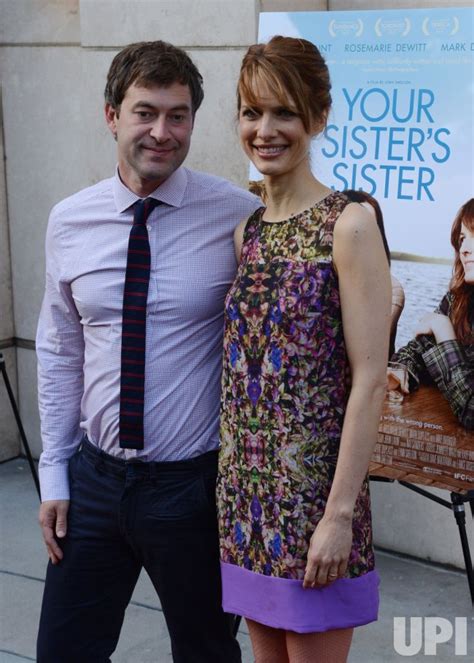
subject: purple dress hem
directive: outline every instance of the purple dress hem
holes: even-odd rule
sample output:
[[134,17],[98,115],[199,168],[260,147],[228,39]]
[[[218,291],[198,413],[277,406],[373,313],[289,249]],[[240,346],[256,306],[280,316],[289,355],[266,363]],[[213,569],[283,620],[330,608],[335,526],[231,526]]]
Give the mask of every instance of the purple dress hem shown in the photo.
[[284,579],[271,576],[265,576],[232,564],[221,562],[221,569],[223,584],[223,608],[225,612],[237,614],[268,626],[302,633],[319,632],[360,626],[377,620],[379,600],[378,589],[380,580],[377,572],[374,570],[356,578],[343,578],[324,588],[316,589],[303,589],[301,580]]

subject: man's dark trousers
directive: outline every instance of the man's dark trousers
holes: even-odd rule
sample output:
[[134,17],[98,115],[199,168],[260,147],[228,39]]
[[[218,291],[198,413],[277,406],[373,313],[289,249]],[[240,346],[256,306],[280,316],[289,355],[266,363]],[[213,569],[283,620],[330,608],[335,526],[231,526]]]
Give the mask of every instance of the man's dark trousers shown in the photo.
[[125,612],[142,566],[146,569],[159,596],[171,639],[174,663],[238,663],[241,659],[239,647],[231,633],[231,618],[220,609],[221,596],[215,503],[217,452],[210,452],[191,460],[166,463],[125,462],[99,451],[85,439],[69,464],[71,496],[68,518],[68,532],[61,545],[65,556],[59,564],[48,566],[38,640],[37,663],[106,663],[116,647]]

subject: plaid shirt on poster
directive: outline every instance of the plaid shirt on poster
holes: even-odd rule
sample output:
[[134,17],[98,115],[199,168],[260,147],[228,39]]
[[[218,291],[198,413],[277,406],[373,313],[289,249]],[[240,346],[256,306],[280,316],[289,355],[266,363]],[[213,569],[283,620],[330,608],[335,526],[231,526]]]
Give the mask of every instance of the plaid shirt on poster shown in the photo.
[[[454,339],[437,344],[432,336],[422,335],[412,340],[405,346],[399,349],[392,357],[392,361],[400,362],[407,366],[410,374],[410,390],[416,389],[420,382],[434,382],[440,391],[447,400],[453,412],[464,427],[469,430],[474,430],[474,345],[463,345]],[[448,292],[443,298],[435,312],[449,316],[452,304],[452,295]]]

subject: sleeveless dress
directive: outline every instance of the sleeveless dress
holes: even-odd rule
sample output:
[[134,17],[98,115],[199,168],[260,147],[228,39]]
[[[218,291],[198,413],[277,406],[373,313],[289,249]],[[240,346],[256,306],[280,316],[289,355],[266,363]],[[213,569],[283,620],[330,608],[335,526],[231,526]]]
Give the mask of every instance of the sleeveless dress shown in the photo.
[[346,403],[350,388],[350,373],[345,348],[337,277],[332,260],[333,227],[349,200],[342,194],[334,191],[310,209],[277,224],[262,221],[263,207],[250,217],[245,230],[241,260],[236,279],[226,298],[221,419],[221,446],[217,487],[224,610],[270,626],[305,633],[357,626],[377,619],[379,577],[374,569],[368,479],[364,481],[356,503],[353,521],[353,542],[346,576],[323,588],[303,589],[302,584],[310,538],[323,514],[335,470]]

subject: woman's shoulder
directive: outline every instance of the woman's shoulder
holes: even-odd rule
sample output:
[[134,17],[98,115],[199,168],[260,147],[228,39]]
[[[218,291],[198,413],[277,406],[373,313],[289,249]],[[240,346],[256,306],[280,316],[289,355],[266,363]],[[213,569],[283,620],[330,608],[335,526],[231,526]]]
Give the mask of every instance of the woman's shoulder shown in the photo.
[[242,252],[247,250],[246,247],[252,242],[253,238],[257,235],[256,231],[261,220],[261,217],[265,208],[262,206],[253,212],[249,217],[242,220],[236,227],[234,233],[234,243],[236,255],[239,262],[241,261]]
[[258,226],[261,222],[262,217],[265,207],[261,206],[254,211],[248,218],[242,220],[237,227],[240,231],[245,241],[245,239],[249,234],[253,234]]
[[454,296],[452,292],[448,291],[443,297],[440,302],[436,310],[436,312],[449,316],[451,312],[454,300]]
[[377,227],[368,209],[361,205],[351,201],[345,194],[340,193],[337,199],[338,205],[333,217],[335,228],[335,232],[341,237],[375,232]]
[[339,218],[343,215],[344,219],[353,220],[351,221],[345,221],[345,224],[349,222],[357,223],[359,219],[363,220],[368,218],[367,210],[357,203],[354,203],[344,192],[334,191],[329,194],[319,203],[315,207],[318,211],[325,219],[325,223],[326,227],[334,227]]
[[338,191],[333,191],[314,206],[319,208],[323,211],[327,212],[328,216],[332,216],[340,214],[351,202],[349,198],[342,192]]

